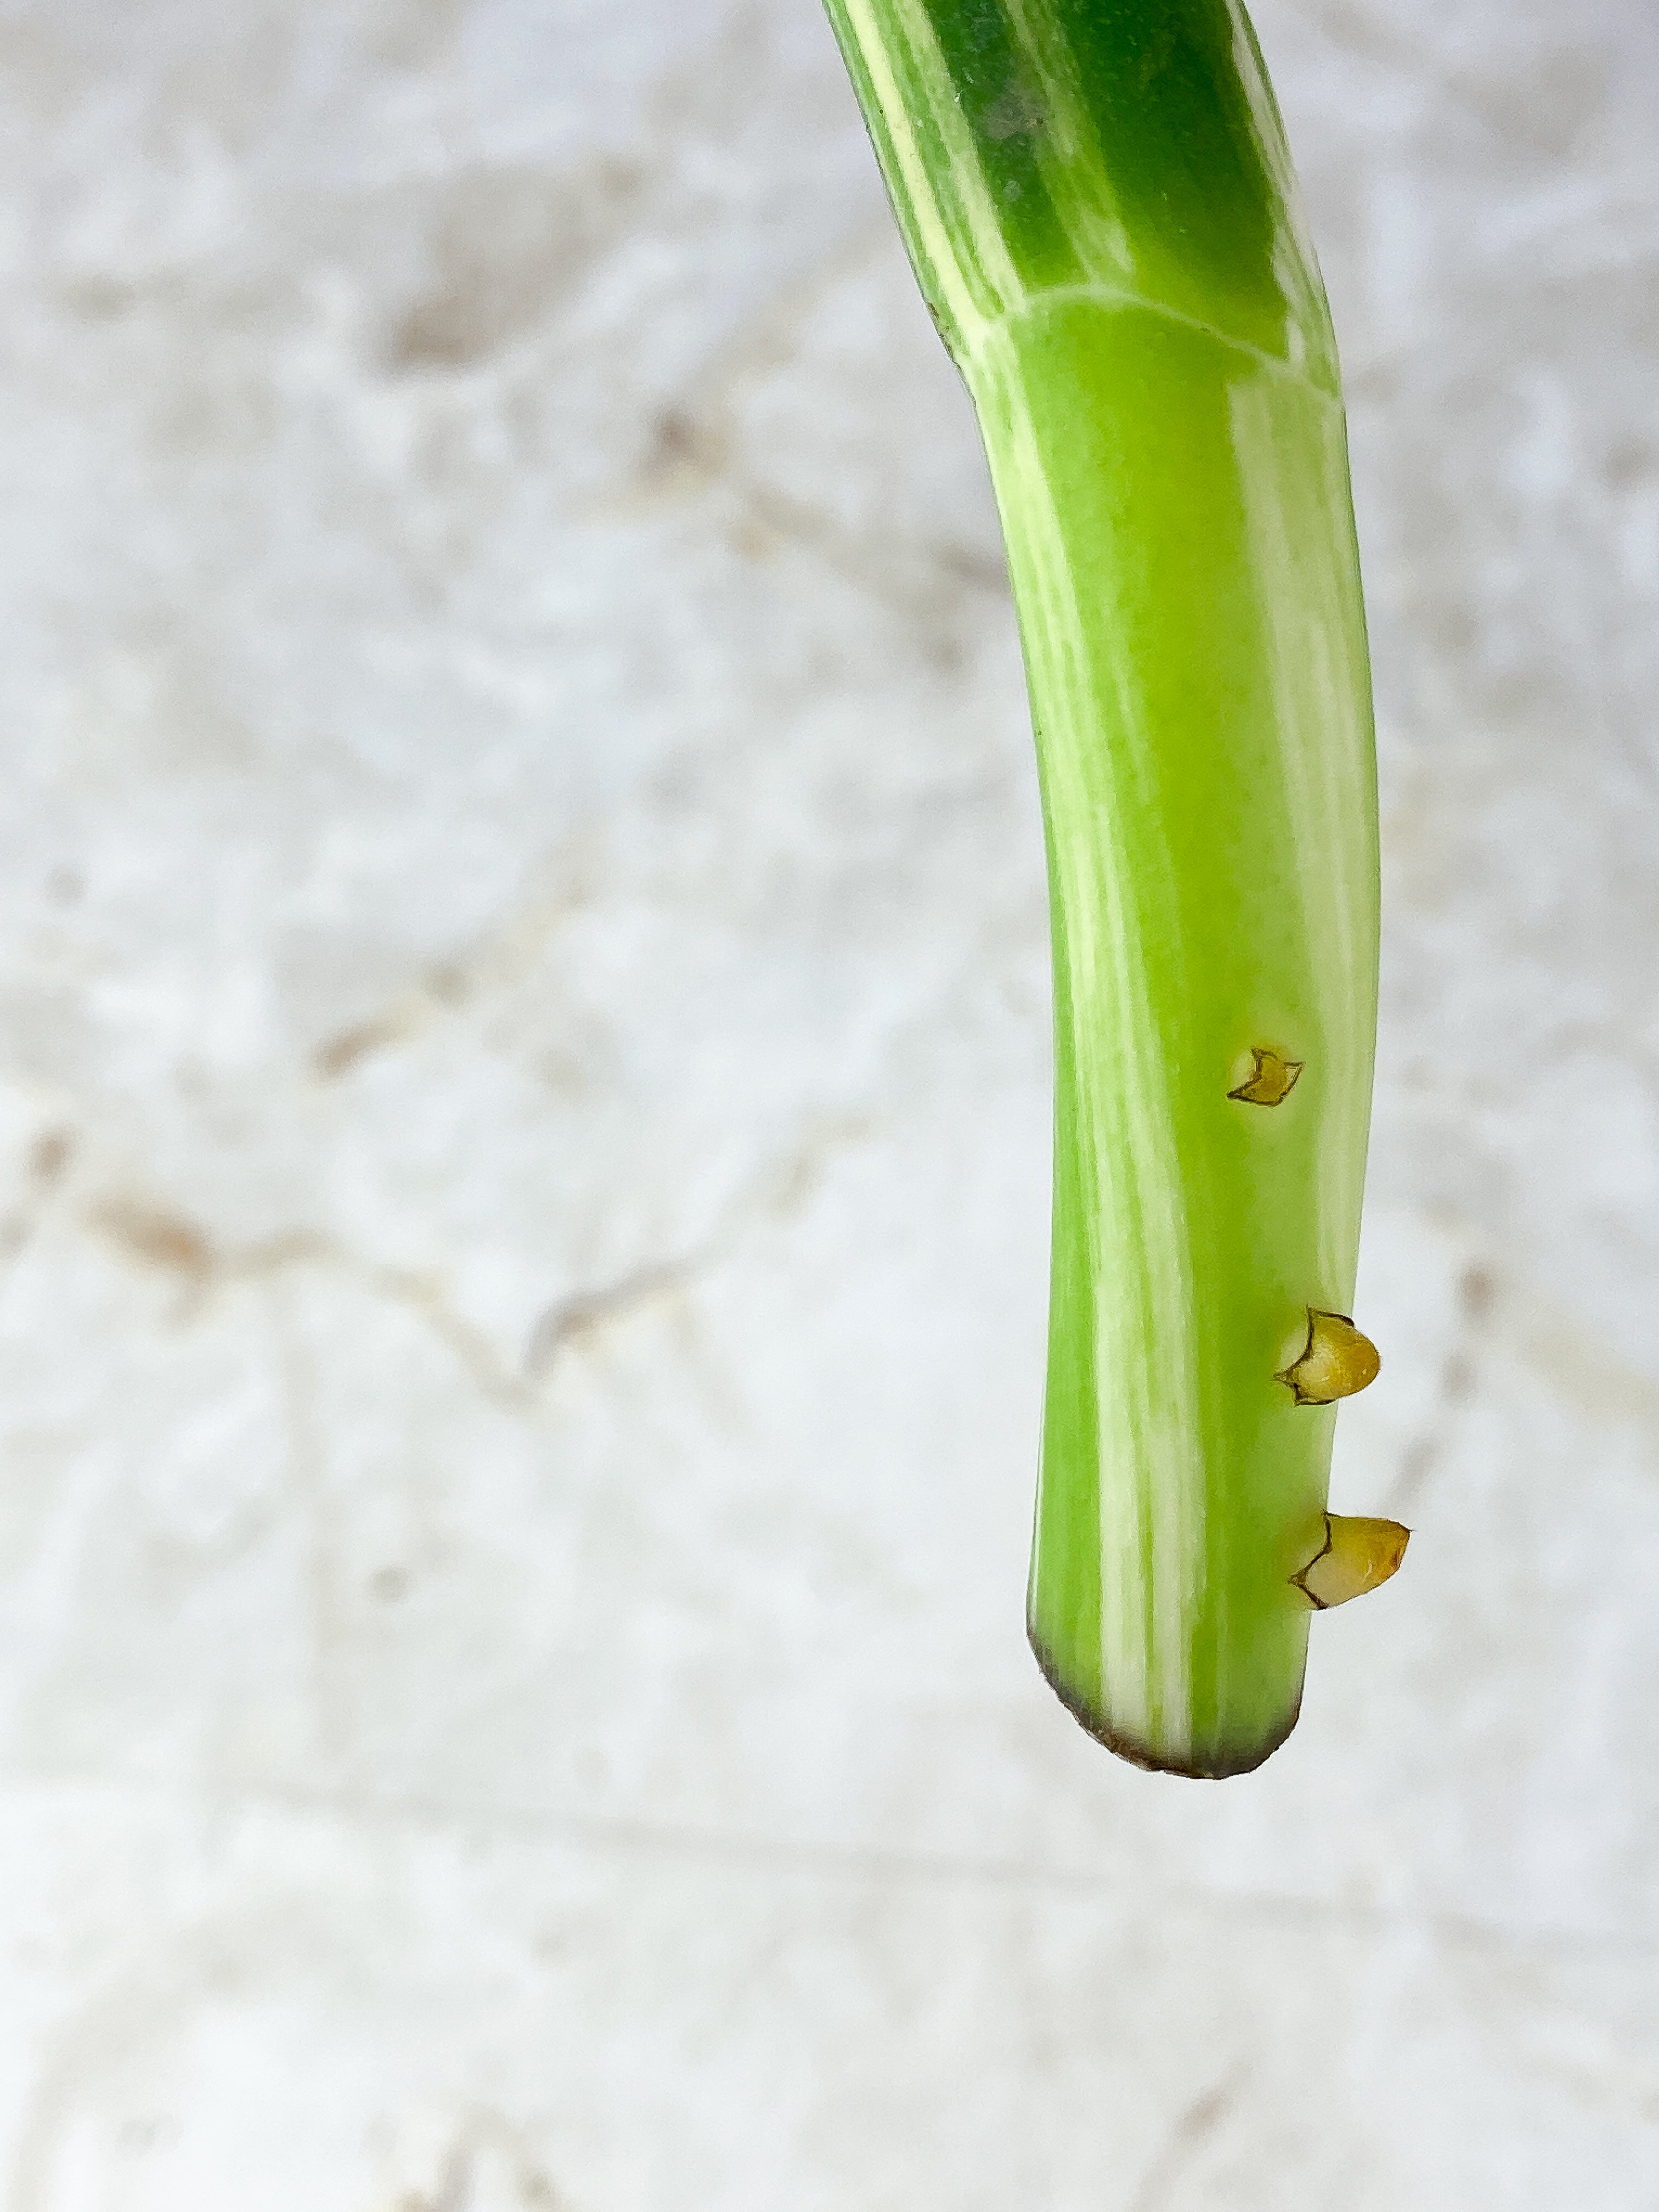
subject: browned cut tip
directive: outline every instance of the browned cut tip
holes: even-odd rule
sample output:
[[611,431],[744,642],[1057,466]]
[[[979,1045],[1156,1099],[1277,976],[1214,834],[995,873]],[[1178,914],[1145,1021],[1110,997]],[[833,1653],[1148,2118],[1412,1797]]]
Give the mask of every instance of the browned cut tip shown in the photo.
[[1305,1063],[1290,1060],[1268,1047],[1251,1048],[1252,1070],[1244,1081],[1227,1093],[1228,1098],[1270,1108],[1280,1104],[1294,1088]]
[[1290,1387],[1297,1404],[1326,1404],[1349,1396],[1367,1387],[1380,1371],[1380,1356],[1372,1342],[1346,1316],[1309,1308],[1308,1340],[1301,1355],[1274,1378]]
[[1219,1780],[1252,1771],[1281,1746],[1296,1725],[1301,1705],[1301,1688],[1298,1683],[1294,1702],[1270,1730],[1259,1737],[1211,1746],[1204,1753],[1178,1757],[1114,1728],[1089,1698],[1079,1692],[1049,1652],[1036,1629],[1028,1621],[1028,1638],[1037,1664],[1052,1691],[1079,1726],[1098,1743],[1123,1760],[1145,1771],[1168,1774],[1182,1778]]
[[1395,1575],[1403,1559],[1411,1532],[1399,1522],[1386,1519],[1326,1514],[1324,1546],[1291,1581],[1304,1592],[1316,1609],[1328,1609],[1374,1589]]

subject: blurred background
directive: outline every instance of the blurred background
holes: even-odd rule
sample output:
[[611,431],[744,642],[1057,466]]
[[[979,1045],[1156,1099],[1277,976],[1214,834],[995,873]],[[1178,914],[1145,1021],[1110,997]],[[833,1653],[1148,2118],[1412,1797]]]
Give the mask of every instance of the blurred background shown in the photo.
[[1220,1786],[1140,1775],[1086,1741],[1039,1681],[1021,1616],[1044,1339],[1049,1042],[1042,841],[1014,627],[970,413],[911,285],[816,0],[10,0],[0,15],[0,2203],[26,2212],[1261,2212],[1659,2204],[1659,871],[1657,17],[1634,0],[1261,0],[1255,16],[1288,119],[1344,346],[1378,689],[1388,915],[1377,1121],[1358,1313],[1386,1366],[1340,1425],[1334,1502],[1415,1526],[1406,1571],[1379,1597],[1316,1624],[1304,1721],[1267,1768]]

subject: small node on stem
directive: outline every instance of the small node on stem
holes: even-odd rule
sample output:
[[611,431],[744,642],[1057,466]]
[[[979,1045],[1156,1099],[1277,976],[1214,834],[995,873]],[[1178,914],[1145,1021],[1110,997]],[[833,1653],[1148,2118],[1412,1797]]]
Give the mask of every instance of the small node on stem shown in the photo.
[[1326,1514],[1324,1546],[1305,1566],[1291,1578],[1293,1585],[1302,1590],[1316,1610],[1328,1609],[1374,1589],[1392,1577],[1401,1563],[1411,1532],[1399,1522],[1380,1518]]
[[1370,1385],[1380,1370],[1380,1356],[1372,1342],[1346,1316],[1310,1308],[1307,1343],[1300,1357],[1274,1376],[1291,1389],[1298,1405],[1330,1403],[1354,1394]]
[[1305,1063],[1288,1059],[1268,1047],[1252,1047],[1252,1070],[1244,1081],[1226,1093],[1230,1099],[1271,1108],[1281,1104],[1295,1086]]

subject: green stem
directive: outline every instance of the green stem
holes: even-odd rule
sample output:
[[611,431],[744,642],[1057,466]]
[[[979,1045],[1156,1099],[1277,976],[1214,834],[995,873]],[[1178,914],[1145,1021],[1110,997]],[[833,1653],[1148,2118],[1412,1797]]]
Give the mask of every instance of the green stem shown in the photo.
[[827,0],[921,283],[975,403],[1000,511],[1024,650],[1043,792],[1053,905],[1056,1105],[1050,1356],[1030,1605],[1031,1640],[1058,1693],[1088,1729],[1139,1762],[1194,1775],[1240,1772],[1264,1759],[1295,1723],[1312,1601],[1292,1579],[1322,1548],[1334,1413],[1291,1378],[1319,1316],[1351,1313],[1375,1040],[1377,866],[1369,681],[1334,343],[1270,90],[1243,8],[1217,0]]

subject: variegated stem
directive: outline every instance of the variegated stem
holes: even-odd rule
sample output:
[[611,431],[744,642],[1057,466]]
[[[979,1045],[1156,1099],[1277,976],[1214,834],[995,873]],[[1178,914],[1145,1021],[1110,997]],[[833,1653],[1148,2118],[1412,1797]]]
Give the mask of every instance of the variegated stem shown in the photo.
[[1001,515],[1024,649],[1043,793],[1053,902],[1056,1103],[1050,1355],[1030,1604],[1030,1636],[1049,1680],[1085,1726],[1131,1759],[1180,1772],[1222,1776],[1256,1765],[1289,1731],[1298,1709],[1311,1601],[1294,1580],[1322,1546],[1334,1407],[1357,1353],[1322,1397],[1295,1385],[1352,1310],[1376,1027],[1376,811],[1368,672],[1334,345],[1278,119],[1252,34],[1237,0],[828,0],[921,283],[975,403]]

